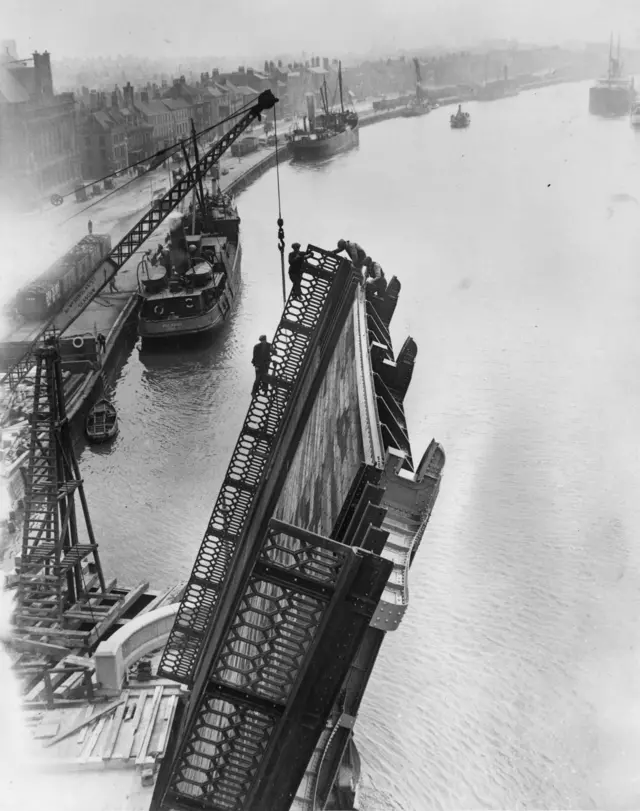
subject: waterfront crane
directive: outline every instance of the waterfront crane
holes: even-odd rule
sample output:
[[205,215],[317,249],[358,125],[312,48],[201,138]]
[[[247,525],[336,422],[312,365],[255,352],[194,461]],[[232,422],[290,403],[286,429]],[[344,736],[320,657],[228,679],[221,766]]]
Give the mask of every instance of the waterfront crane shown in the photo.
[[54,330],[59,335],[67,330],[93,300],[115,277],[129,259],[157,229],[182,200],[194,189],[198,189],[201,179],[213,168],[232,145],[256,119],[260,121],[262,112],[273,108],[278,100],[270,90],[264,90],[258,97],[255,104],[201,157],[197,158],[180,179],[170,188],[115,246],[77,292],[67,300],[61,309],[45,322],[35,338],[8,370],[7,377],[10,388],[13,392],[35,364],[35,350],[41,345],[44,335]]

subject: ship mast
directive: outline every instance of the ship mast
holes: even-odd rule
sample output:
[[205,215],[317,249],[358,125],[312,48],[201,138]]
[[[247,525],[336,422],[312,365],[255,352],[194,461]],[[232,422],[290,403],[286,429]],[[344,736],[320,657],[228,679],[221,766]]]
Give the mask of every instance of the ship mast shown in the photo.
[[344,116],[345,109],[344,111],[343,94],[342,76],[341,67],[341,61],[339,61],[339,70],[338,72],[339,88],[340,95],[341,111]]
[[325,75],[322,88],[321,87],[321,96],[325,113],[326,120],[328,120],[329,111],[328,102],[328,90],[326,80],[326,75]]

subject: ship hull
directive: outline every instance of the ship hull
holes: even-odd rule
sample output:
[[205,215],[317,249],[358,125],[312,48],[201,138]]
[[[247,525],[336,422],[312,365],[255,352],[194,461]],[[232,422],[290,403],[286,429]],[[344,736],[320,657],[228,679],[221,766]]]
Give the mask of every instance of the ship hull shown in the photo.
[[241,269],[241,246],[239,243],[234,259],[231,271],[226,285],[215,305],[209,310],[194,316],[157,319],[143,317],[142,310],[138,317],[138,334],[144,341],[173,340],[186,336],[193,336],[212,332],[222,326],[229,318],[234,308],[239,285]]
[[424,116],[430,112],[430,108],[410,107],[402,111],[402,117],[407,117],[407,118]]
[[290,142],[290,153],[294,160],[307,161],[311,161],[326,158],[338,153],[354,147],[359,144],[359,126],[337,134],[329,138],[321,139],[294,140]]
[[594,115],[605,117],[619,117],[628,115],[631,102],[631,91],[629,87],[615,87],[604,85],[591,87],[589,94],[589,112]]

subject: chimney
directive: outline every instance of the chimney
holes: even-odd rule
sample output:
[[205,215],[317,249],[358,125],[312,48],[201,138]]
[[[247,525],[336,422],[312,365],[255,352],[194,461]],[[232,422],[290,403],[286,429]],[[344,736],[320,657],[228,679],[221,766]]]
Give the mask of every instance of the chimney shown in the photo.
[[250,67],[248,68],[247,69],[247,74],[250,75],[254,75],[254,69]]
[[242,74],[246,73],[245,72],[245,70],[244,66],[239,66],[238,72]]
[[96,90],[90,90],[90,108],[92,111],[98,109],[98,95]]
[[134,88],[128,80],[123,89],[123,93],[124,105],[127,107],[132,107],[134,100]]
[[323,68],[328,71],[329,69],[329,58],[325,57],[323,59]]
[[146,104],[149,103],[149,95],[148,91],[141,91],[140,96],[141,102]]
[[212,76],[214,79],[218,79],[220,74],[218,68],[214,68],[213,70],[212,68]]
[[173,80],[173,85],[174,87],[178,87],[180,84],[180,79],[176,78],[174,79]]
[[119,107],[118,106],[118,100],[117,91],[113,91],[111,94],[111,106],[115,108]]
[[54,94],[53,88],[52,73],[50,59],[50,53],[45,50],[40,56],[41,84],[43,95],[51,98]]

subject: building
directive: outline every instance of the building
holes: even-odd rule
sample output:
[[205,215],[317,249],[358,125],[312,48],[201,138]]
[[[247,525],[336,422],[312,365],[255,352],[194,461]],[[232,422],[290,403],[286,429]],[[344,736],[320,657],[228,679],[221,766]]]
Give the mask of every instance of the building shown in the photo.
[[81,156],[76,134],[75,107],[73,93],[55,94],[49,53],[34,53],[31,59],[18,61],[14,43],[4,43],[0,57],[0,178],[1,194],[13,207],[32,208],[54,194],[63,195],[70,193],[81,183]]
[[101,92],[98,96],[98,109],[82,111],[80,128],[82,147],[82,172],[85,180],[97,180],[112,173],[126,170],[129,164],[128,158],[127,133],[125,122],[116,112],[113,116],[106,104],[105,94]]
[[189,137],[191,129],[191,123],[192,105],[183,98],[180,97],[176,98],[163,98],[162,102],[169,111],[171,118],[171,139],[172,143]]
[[151,126],[152,153],[154,153],[175,143],[173,114],[160,99],[150,99],[148,92],[144,90],[140,95],[140,100],[133,103],[147,124]]

